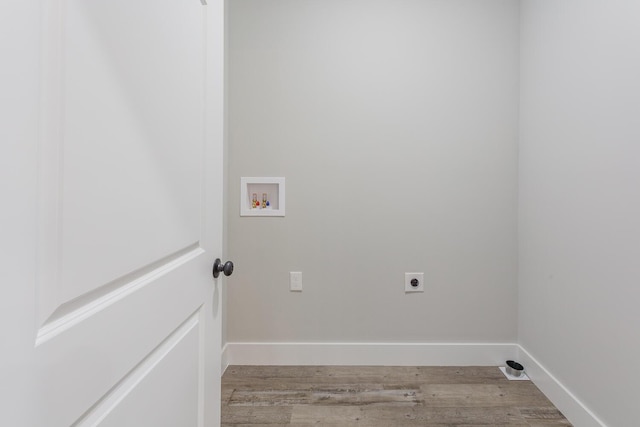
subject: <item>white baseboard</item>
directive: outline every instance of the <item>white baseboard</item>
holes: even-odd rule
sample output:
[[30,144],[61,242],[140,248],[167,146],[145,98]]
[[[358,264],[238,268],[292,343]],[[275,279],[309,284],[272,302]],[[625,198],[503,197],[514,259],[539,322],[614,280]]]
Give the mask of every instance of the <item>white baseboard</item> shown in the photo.
[[527,374],[534,383],[565,416],[573,425],[583,427],[605,427],[607,426],[567,388],[556,378],[529,353],[522,346],[518,345],[518,360],[525,368]]
[[229,365],[230,365],[229,360],[228,344],[225,344],[222,349],[221,354],[221,375],[224,374]]
[[505,360],[516,357],[518,348],[516,344],[504,343],[255,343],[234,342],[226,344],[223,353],[223,367],[230,365],[363,365],[376,366],[492,366],[503,365]]

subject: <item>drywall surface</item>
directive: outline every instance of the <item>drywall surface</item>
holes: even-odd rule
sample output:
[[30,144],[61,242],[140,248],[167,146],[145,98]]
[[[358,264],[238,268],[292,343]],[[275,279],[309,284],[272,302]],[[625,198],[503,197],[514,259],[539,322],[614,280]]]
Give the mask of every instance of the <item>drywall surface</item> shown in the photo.
[[[517,166],[519,2],[507,0],[419,0],[233,0],[229,6],[229,162],[228,249],[237,269],[228,282],[227,341],[239,342],[515,342],[517,331]],[[286,218],[239,217],[241,176],[286,176]],[[425,293],[404,293],[404,272],[425,272]],[[289,292],[289,271],[303,272],[303,292]]]
[[535,1],[522,2],[520,186],[519,263],[519,338],[522,345],[604,423],[611,426],[640,425],[640,416],[637,410],[640,375],[635,367],[640,359],[640,309],[640,121],[640,48],[640,2],[583,0]]

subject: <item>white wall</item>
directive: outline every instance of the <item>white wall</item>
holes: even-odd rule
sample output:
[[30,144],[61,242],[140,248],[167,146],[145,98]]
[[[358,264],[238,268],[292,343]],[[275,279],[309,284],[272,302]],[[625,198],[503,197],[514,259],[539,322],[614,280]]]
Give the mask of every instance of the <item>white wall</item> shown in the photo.
[[519,337],[521,345],[598,417],[609,426],[640,425],[638,410],[640,376],[637,366],[640,353],[640,137],[640,2],[632,0],[574,0],[554,1],[526,0],[522,3],[521,122],[520,156],[519,293]]
[[[518,71],[519,3],[509,0],[450,0],[446,1],[404,0],[235,0],[230,3],[229,34],[229,255],[237,269],[228,282],[228,342],[515,342],[517,333],[516,282]],[[239,218],[239,185],[241,176],[286,176],[286,218]],[[404,295],[404,272],[425,271],[426,293]],[[303,271],[304,291],[296,294],[288,290],[288,271]]]

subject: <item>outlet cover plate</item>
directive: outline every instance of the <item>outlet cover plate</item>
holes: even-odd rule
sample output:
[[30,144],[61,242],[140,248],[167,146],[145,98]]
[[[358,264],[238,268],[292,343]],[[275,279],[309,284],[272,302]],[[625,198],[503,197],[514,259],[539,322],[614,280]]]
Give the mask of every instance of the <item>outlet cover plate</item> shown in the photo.
[[[405,273],[405,293],[409,293],[424,292],[424,272],[416,272],[414,273]],[[414,279],[418,280],[418,286],[413,286],[411,282]]]
[[290,272],[290,291],[299,292],[303,291],[302,290],[302,272]]

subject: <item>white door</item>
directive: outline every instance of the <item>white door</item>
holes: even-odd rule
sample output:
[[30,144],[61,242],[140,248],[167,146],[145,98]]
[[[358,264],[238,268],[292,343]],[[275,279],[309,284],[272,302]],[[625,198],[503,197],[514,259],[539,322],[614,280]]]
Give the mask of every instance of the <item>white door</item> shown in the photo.
[[15,427],[99,426],[178,427],[219,425],[222,278],[212,279],[211,270],[214,259],[222,255],[223,0],[210,0],[206,6],[199,0],[4,0],[0,12],[2,114],[2,251],[0,379],[0,425]]

